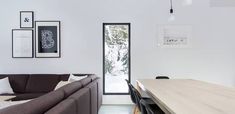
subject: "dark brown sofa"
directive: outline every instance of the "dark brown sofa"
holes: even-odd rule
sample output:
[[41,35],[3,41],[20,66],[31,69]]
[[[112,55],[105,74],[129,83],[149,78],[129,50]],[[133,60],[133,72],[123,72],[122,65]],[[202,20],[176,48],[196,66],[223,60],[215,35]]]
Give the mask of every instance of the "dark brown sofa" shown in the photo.
[[14,94],[3,94],[1,95],[17,96],[14,98],[9,100],[15,101],[20,100],[25,100],[29,99],[36,98],[49,92],[53,91],[55,87],[59,82],[63,80],[64,81],[68,80],[70,74],[0,74],[0,79],[7,77],[9,78],[9,81],[12,88],[14,92]]
[[88,77],[81,80],[66,85],[56,90],[30,101],[29,102],[5,108],[1,110],[0,109],[0,114],[98,114],[98,111],[102,103],[102,88],[101,79],[95,75],[90,74]]

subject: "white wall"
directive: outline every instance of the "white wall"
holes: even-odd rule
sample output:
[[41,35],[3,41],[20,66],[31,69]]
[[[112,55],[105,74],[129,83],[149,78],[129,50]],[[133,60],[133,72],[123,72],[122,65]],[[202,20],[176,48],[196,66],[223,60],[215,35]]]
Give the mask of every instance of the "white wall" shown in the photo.
[[[169,15],[169,0],[0,0],[0,54],[0,73],[76,73],[80,72],[85,73],[95,73],[102,77],[102,22],[131,22],[131,62],[132,82],[139,78],[153,78],[157,75],[169,75],[173,78],[190,78],[197,79],[229,86],[235,86],[235,33],[235,8],[232,7],[228,8],[223,7],[219,8],[214,7],[210,9],[209,0],[193,0],[193,5],[189,6],[182,6],[182,0],[173,0],[175,8],[176,21],[169,23],[167,19]],[[19,11],[24,10],[32,10],[35,14],[35,20],[61,20],[62,46],[62,57],[58,59],[15,59],[11,58],[11,29],[19,28]],[[166,49],[157,47],[157,24],[188,24],[193,26],[193,44],[192,48],[178,49]]]

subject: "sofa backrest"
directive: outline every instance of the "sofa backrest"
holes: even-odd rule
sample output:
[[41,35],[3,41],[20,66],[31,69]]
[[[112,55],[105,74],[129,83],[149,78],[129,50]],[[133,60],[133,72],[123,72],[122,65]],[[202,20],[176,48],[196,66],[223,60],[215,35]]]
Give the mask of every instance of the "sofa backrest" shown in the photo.
[[27,82],[29,75],[21,74],[1,74],[0,77],[0,79],[7,77],[9,77],[9,81],[12,88],[15,93],[24,93]]
[[76,102],[74,99],[65,99],[65,100],[61,102],[46,112],[45,114],[77,114],[76,111],[77,111]]
[[103,84],[100,77],[97,77],[96,79],[92,81],[92,83],[96,83],[97,84],[96,88],[97,86],[97,109],[101,109],[100,108],[102,104],[103,98],[102,100],[103,94]]
[[82,85],[82,87],[84,87],[93,81],[92,80],[92,79],[89,75],[88,77],[80,80],[79,81]]
[[100,77],[96,77],[98,76],[94,74],[89,74],[91,75],[88,75],[92,80],[93,81],[99,78]]
[[98,89],[98,110],[101,106],[103,101],[103,84],[100,78],[99,78],[95,81],[97,81]]
[[9,81],[12,88],[15,93],[44,93],[52,91],[58,83],[62,80],[68,80],[70,74],[0,74],[0,79],[7,77],[9,77]]
[[33,74],[35,75],[30,75],[28,79],[25,91],[27,93],[45,92],[49,92],[53,90],[56,86],[62,79],[61,77],[67,76],[69,75],[65,75],[51,74]]
[[90,91],[90,101],[91,113],[89,114],[97,114],[98,110],[98,88],[97,83],[98,82],[94,81],[92,82],[85,87],[86,89],[87,87]]
[[90,114],[91,110],[90,103],[90,99],[91,101],[90,96],[91,94],[89,89],[87,88],[83,88],[73,94],[66,99],[71,99],[75,100],[76,104],[76,110],[77,108],[76,113],[77,114]]
[[80,81],[77,81],[70,83],[58,89],[58,90],[62,90],[64,92],[65,96],[65,98],[66,98],[71,95],[77,91],[82,88],[82,83]]

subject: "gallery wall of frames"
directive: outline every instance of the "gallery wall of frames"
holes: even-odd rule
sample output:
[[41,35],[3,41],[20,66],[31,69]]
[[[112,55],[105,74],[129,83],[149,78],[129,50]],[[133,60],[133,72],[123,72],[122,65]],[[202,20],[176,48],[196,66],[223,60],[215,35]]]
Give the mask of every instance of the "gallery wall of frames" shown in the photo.
[[34,12],[32,11],[20,11],[20,29],[12,29],[12,58],[60,58],[61,56],[61,40],[60,27],[60,21],[48,20],[50,21],[44,20],[39,20],[35,21],[34,18]]

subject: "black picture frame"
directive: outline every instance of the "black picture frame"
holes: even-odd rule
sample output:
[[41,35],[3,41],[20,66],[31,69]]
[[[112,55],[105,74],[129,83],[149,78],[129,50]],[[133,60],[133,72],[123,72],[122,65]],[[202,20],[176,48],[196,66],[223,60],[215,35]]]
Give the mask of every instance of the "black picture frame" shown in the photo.
[[[59,21],[35,21],[35,58],[61,58],[61,27],[61,22]],[[51,42],[53,39],[54,43],[53,45],[56,47],[51,47],[50,46],[46,49],[41,48],[43,47],[43,43],[42,39],[43,39],[41,35],[40,36],[39,31],[43,31],[41,30],[47,30],[54,35],[51,38]],[[45,47],[47,45],[46,43]],[[50,47],[50,49],[48,48]]]
[[[12,58],[33,58],[34,56],[33,49],[34,51],[34,43],[33,45],[34,41],[34,31],[29,29],[12,29]],[[31,53],[30,51],[31,54],[28,54],[28,56],[19,55],[18,53],[18,56],[15,52],[15,49],[17,49],[17,50],[16,52],[21,53],[18,51],[21,51],[19,50],[23,48],[15,48],[15,45],[17,42],[15,42],[16,37],[15,34],[16,34],[15,32],[27,32],[25,31],[31,32],[31,36],[27,35],[29,36],[27,37],[31,37],[31,38],[27,40],[32,40],[27,42],[26,41],[25,39],[27,38],[22,38],[22,37],[28,36],[26,35],[24,35],[24,33],[21,34],[23,35],[18,35],[18,37],[20,37],[25,41],[21,41],[20,43],[30,43],[27,45],[31,45],[31,47],[28,46],[28,48],[32,48],[30,49]],[[24,47],[27,47],[25,46],[28,44],[24,45]]]
[[131,83],[131,23],[103,23],[103,39],[102,44],[103,42],[102,46],[103,44],[103,68],[102,66],[103,70],[103,95],[128,95],[130,94],[130,90],[128,93],[109,93],[105,92],[105,26],[108,25],[126,25],[128,26],[128,30],[129,34],[128,33],[129,37],[128,35],[129,39],[127,40],[129,40],[128,45],[129,45],[128,52],[129,58],[128,56],[129,63],[128,68],[129,66],[128,79]]
[[[20,11],[20,28],[34,28],[34,12],[32,11]],[[25,23],[30,23],[28,25]],[[29,22],[24,22],[27,21]],[[27,20],[26,18],[27,16]]]

